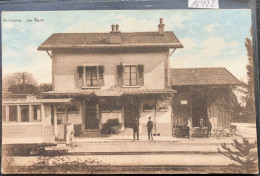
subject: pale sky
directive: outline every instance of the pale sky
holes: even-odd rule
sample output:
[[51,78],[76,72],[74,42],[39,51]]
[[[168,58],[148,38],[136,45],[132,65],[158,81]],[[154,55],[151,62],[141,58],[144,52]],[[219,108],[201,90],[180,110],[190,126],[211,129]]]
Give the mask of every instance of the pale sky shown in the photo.
[[[111,29],[111,24],[119,24],[119,28],[121,32],[131,32],[158,31],[159,18],[164,18],[165,28],[166,31],[173,31],[184,47],[183,49],[177,49],[170,58],[172,68],[214,67],[225,67],[240,80],[247,81],[246,69],[247,59],[247,53],[244,45],[246,37],[250,37],[251,17],[251,10],[240,10],[236,9],[234,10],[141,10],[135,11],[131,10],[113,11],[95,11],[91,10],[87,11],[67,11],[45,12],[3,12],[2,17],[2,58],[3,76],[10,73],[26,71],[33,74],[38,83],[51,83],[51,60],[45,51],[37,51],[37,47],[47,39],[52,33],[103,32],[109,32]],[[5,20],[14,19],[21,19],[21,22],[3,22],[4,18]],[[43,19],[43,22],[34,22],[34,18]],[[27,19],[32,19],[32,22],[27,22]]]

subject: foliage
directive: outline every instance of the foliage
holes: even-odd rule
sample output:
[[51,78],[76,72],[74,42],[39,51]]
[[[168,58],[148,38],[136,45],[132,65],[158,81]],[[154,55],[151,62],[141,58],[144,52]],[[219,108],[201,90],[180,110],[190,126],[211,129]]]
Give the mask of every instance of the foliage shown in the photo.
[[3,170],[7,169],[13,166],[14,161],[14,157],[8,156],[4,155],[6,156],[2,156],[2,166]]
[[37,94],[38,92],[38,90],[36,86],[31,84],[14,84],[16,85],[11,85],[8,89],[8,91],[14,94]]
[[57,173],[72,173],[81,169],[84,169],[84,171],[89,173],[93,173],[97,167],[98,166],[107,166],[109,165],[105,163],[96,159],[90,159],[90,158],[83,160],[76,158],[75,160],[71,161],[71,157],[66,156],[57,156],[53,157],[39,156],[33,166],[38,170],[39,168],[44,169],[44,174],[48,173],[52,174]]
[[52,84],[50,83],[41,83],[38,87],[39,92],[47,92],[52,90]]
[[174,94],[162,94],[164,95],[160,95],[159,99],[157,101],[157,105],[156,103],[157,110],[161,110],[159,109],[170,106],[173,100]]
[[32,74],[27,72],[17,72],[15,73],[9,74],[5,76],[4,75],[3,82],[3,90],[7,90],[10,87],[14,85],[25,84],[27,84],[37,86],[37,83]]
[[251,173],[254,172],[257,167],[257,154],[255,153],[250,152],[251,149],[255,149],[257,146],[257,141],[256,141],[253,143],[249,143],[249,140],[248,140],[244,138],[243,141],[243,143],[239,143],[236,139],[232,140],[235,142],[230,144],[238,151],[234,151],[229,148],[225,143],[221,144],[222,148],[227,151],[225,152],[222,151],[218,148],[217,148],[219,153],[223,155],[240,164],[240,166],[244,169],[246,169],[247,173]]
[[[245,46],[247,51],[248,63],[246,66],[247,72],[247,76],[248,80],[247,84],[244,84],[242,88],[239,90],[244,93],[243,101],[245,102],[245,106],[243,112],[249,121],[255,122],[256,118],[255,113],[255,106],[254,87],[254,69],[253,50],[253,44],[251,39],[247,38],[246,37]],[[251,33],[251,38],[252,36],[252,27],[250,31]]]
[[113,134],[118,134],[120,130],[121,126],[121,122],[120,124],[118,118],[113,118],[115,119],[108,119],[107,122],[102,125],[101,133],[104,134],[108,135]]

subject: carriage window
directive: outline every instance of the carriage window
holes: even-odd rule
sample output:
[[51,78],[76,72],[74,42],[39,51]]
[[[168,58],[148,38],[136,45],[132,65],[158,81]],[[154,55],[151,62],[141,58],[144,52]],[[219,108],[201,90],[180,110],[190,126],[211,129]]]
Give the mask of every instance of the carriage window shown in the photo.
[[6,106],[2,106],[2,122],[6,122]]
[[17,106],[16,105],[12,105],[10,106],[9,107],[9,121],[13,122],[17,122]]
[[40,121],[41,119],[41,112],[40,105],[33,105],[32,108],[32,112],[33,110],[32,114],[33,118],[32,116],[32,121]]
[[21,107],[20,105],[21,113],[21,122],[29,122],[29,105],[22,105]]

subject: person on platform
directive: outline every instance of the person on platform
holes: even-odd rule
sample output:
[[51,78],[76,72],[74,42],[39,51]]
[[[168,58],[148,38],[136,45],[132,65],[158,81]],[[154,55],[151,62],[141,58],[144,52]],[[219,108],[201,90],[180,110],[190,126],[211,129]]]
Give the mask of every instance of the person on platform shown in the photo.
[[148,136],[148,140],[154,141],[153,140],[153,133],[152,135],[153,127],[153,122],[151,121],[151,117],[149,117],[149,119],[147,123]]
[[186,123],[185,127],[186,125],[186,131],[189,139],[190,137],[191,139],[191,133],[190,135],[191,128],[191,124],[189,119],[187,119]]
[[133,139],[135,142],[136,137],[138,141],[139,139],[139,126],[138,119],[136,118],[133,124]]
[[206,120],[206,124],[205,125],[207,128],[207,132],[206,137],[211,137],[212,124],[209,119],[208,117]]

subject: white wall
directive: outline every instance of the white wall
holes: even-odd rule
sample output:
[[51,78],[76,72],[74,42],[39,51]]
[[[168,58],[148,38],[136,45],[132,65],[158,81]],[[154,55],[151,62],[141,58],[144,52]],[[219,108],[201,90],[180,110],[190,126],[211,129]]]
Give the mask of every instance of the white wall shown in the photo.
[[54,61],[53,59],[55,85],[55,91],[61,91],[72,90],[77,88],[76,77],[77,79],[77,66],[84,64],[104,65],[104,82],[105,86],[101,88],[105,89],[108,88],[112,85],[116,85],[117,81],[116,79],[117,71],[116,66],[122,62],[123,65],[137,65],[139,64],[144,65],[144,88],[152,88],[163,89],[165,86],[164,74],[164,70],[168,68],[168,52],[155,52],[123,53],[95,53],[64,51],[66,50],[58,50],[53,52]]

